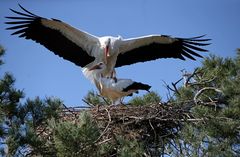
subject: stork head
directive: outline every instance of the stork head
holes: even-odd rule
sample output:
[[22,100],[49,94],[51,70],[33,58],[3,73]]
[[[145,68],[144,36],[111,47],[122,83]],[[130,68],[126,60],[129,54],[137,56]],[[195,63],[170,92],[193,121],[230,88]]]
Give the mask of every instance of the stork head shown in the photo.
[[100,40],[102,48],[103,46],[104,52],[104,60],[107,65],[107,59],[110,55],[111,42],[111,38],[109,37],[102,37]]
[[95,77],[95,79],[99,79],[103,77],[102,73],[106,67],[106,65],[102,62],[99,63],[90,68],[89,71],[92,71],[93,77]]
[[89,71],[96,70],[100,70],[101,71],[107,66],[102,62],[99,63],[90,68]]
[[110,55],[109,50],[111,42],[111,40],[112,39],[108,38],[107,39],[104,52],[105,56],[106,63],[107,65],[107,57],[111,56]]

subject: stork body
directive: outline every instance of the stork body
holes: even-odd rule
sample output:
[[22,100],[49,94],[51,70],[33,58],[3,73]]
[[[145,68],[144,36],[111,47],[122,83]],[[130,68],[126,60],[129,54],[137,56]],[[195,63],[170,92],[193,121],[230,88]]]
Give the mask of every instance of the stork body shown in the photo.
[[47,19],[36,15],[28,11],[19,5],[23,12],[19,12],[11,9],[11,11],[21,16],[5,17],[16,21],[5,22],[13,26],[6,29],[11,30],[17,30],[11,35],[17,35],[26,39],[31,39],[44,46],[55,54],[83,68],[84,75],[88,78],[88,69],[99,62],[103,62],[107,65],[102,74],[105,77],[113,77],[116,75],[114,69],[115,68],[127,65],[154,60],[161,58],[176,58],[185,60],[185,57],[195,60],[195,57],[203,57],[195,51],[203,52],[208,51],[200,47],[205,46],[210,44],[204,43],[210,39],[205,39],[201,36],[190,38],[176,38],[164,35],[151,35],[134,38],[124,39],[120,36],[116,37],[107,36],[103,37],[98,37],[81,30],[79,30],[57,19]]
[[106,67],[107,66],[103,63],[101,62],[99,63],[91,68],[90,67],[90,71],[92,71],[92,77],[93,81],[98,89],[100,94],[101,95],[108,98],[112,100],[112,104],[116,104],[115,105],[119,102],[121,103],[121,99],[125,97],[126,96],[130,96],[134,93],[139,91],[137,90],[143,90],[150,91],[148,90],[152,87],[148,85],[138,82],[136,82],[130,79],[117,79],[117,81],[111,78],[103,77],[102,72]]

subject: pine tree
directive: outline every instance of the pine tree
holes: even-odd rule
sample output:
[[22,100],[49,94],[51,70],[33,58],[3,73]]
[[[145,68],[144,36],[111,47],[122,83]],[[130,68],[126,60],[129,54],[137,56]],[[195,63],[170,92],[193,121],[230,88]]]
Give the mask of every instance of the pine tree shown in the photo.
[[[14,88],[14,81],[15,81],[11,74],[7,73],[6,73],[0,81],[0,135],[2,143],[1,152],[2,156],[4,154],[5,150],[4,151],[6,144],[6,140],[5,140],[8,134],[8,126],[11,125],[10,121],[14,120],[17,114],[17,107],[21,98],[23,97],[23,92]],[[1,46],[0,49],[0,57],[2,57],[3,56],[5,52],[3,48]],[[0,64],[3,64],[3,62],[0,58]]]
[[[102,100],[95,91],[90,91],[84,99],[91,107],[90,109],[81,110],[72,108],[66,108],[62,101],[56,98],[51,98],[41,99],[37,97],[33,100],[27,99],[24,103],[20,103],[24,96],[23,91],[14,88],[14,79],[12,75],[6,73],[0,81],[0,131],[2,146],[7,152],[1,149],[2,155],[11,156],[83,156],[114,156],[126,157],[131,156],[155,156],[153,157],[165,156],[239,156],[240,152],[240,53],[240,49],[238,49],[236,58],[223,58],[212,55],[208,57],[202,62],[202,66],[196,68],[192,74],[184,76],[183,84],[181,86],[179,81],[172,83],[173,87],[167,86],[173,92],[168,101],[164,103],[158,93],[152,92],[146,94],[141,97],[135,97],[129,101],[129,105],[108,107],[108,100]],[[0,56],[5,52],[1,47]]]
[[129,101],[129,104],[139,106],[143,106],[147,104],[147,105],[154,104],[161,102],[161,98],[159,94],[156,92],[151,91],[151,92],[148,93],[142,96],[136,96]]
[[208,57],[203,61],[202,66],[196,69],[196,73],[193,77],[194,82],[189,83],[187,87],[180,87],[176,95],[176,99],[174,101],[178,102],[190,100],[194,100],[194,102],[190,108],[193,118],[200,120],[193,123],[185,123],[183,128],[175,139],[173,140],[174,146],[169,145],[169,153],[176,156],[238,156],[240,153],[240,105],[240,63],[240,55],[239,50],[236,59],[226,58],[226,59],[212,55],[213,56]]
[[[5,52],[4,48],[0,45],[0,58],[3,56]],[[2,63],[4,62],[0,59],[0,65],[4,64]]]
[[[47,120],[54,118],[55,119],[59,119],[59,109],[62,103],[59,99],[51,98],[46,98],[45,100],[41,100],[37,98],[33,100],[28,99],[25,104],[21,104],[20,100],[25,97],[23,91],[18,89],[14,88],[14,84],[15,80],[11,74],[6,73],[0,81],[0,136],[2,141],[1,146],[2,150],[1,151],[2,156],[6,155],[9,156],[25,156],[29,154],[33,155],[34,154],[48,155],[51,156],[55,153],[51,145],[48,140],[39,137],[38,132],[47,125]],[[4,50],[1,46],[0,57],[4,54]],[[3,63],[1,59],[0,63]]]

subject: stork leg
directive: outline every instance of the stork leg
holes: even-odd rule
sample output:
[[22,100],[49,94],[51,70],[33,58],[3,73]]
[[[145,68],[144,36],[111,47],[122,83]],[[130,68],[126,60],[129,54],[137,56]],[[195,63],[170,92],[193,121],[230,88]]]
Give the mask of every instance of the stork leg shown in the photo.
[[123,102],[124,97],[120,98],[119,102],[120,100],[120,105],[125,105]]
[[123,103],[123,101],[124,97],[123,96],[120,100],[121,103],[119,103],[123,106],[128,108],[128,104]]
[[111,78],[113,79],[116,84],[117,82],[117,78],[115,77]]
[[115,81],[113,82],[117,83],[116,73],[114,69],[111,73],[111,78]]

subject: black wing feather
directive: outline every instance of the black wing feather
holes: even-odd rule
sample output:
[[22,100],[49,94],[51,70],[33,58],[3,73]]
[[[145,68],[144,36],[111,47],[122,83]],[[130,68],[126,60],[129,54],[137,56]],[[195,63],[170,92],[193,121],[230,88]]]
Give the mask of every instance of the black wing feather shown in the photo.
[[17,30],[11,34],[14,35],[19,35],[19,37],[23,37],[26,39],[31,39],[44,46],[55,54],[61,57],[74,63],[79,66],[83,67],[91,62],[96,58],[93,57],[88,55],[88,53],[76,44],[64,36],[60,31],[52,29],[48,27],[45,27],[41,22],[42,19],[45,19],[30,12],[25,9],[20,5],[19,5],[22,10],[24,11],[23,13],[12,9],[9,9],[13,12],[21,16],[19,17],[7,17],[5,18],[17,20],[17,21],[6,22],[6,24],[14,25],[11,27],[7,28],[7,30]]
[[15,21],[13,22],[5,22],[5,24],[23,24],[27,23],[28,25],[29,21]]
[[36,17],[35,16],[24,13],[19,12],[12,9],[10,9],[11,11],[19,15],[20,15],[32,18],[32,17]]
[[32,20],[34,18],[22,17],[4,17],[10,19],[23,20]]
[[184,56],[185,57],[195,60],[194,56],[197,57],[203,57],[194,51],[204,52],[208,51],[199,47],[202,46],[206,46],[210,44],[208,43],[200,43],[203,42],[211,40],[209,39],[200,39],[205,36],[197,36],[199,37],[187,38],[175,38],[178,39],[174,42],[170,44],[151,43],[151,44],[134,49],[119,55],[115,67],[119,67],[136,63],[149,61],[154,60],[161,58],[178,58],[184,60],[185,60]]
[[122,90],[124,92],[128,92],[130,90],[143,90],[150,91],[148,90],[152,87],[150,86],[149,85],[138,82],[133,82],[132,84]]
[[24,8],[19,4],[18,4],[21,9],[23,10],[27,13],[34,16],[38,16],[34,14]]
[[203,43],[190,41],[183,41],[186,43],[198,46],[206,46],[210,44],[208,43]]

